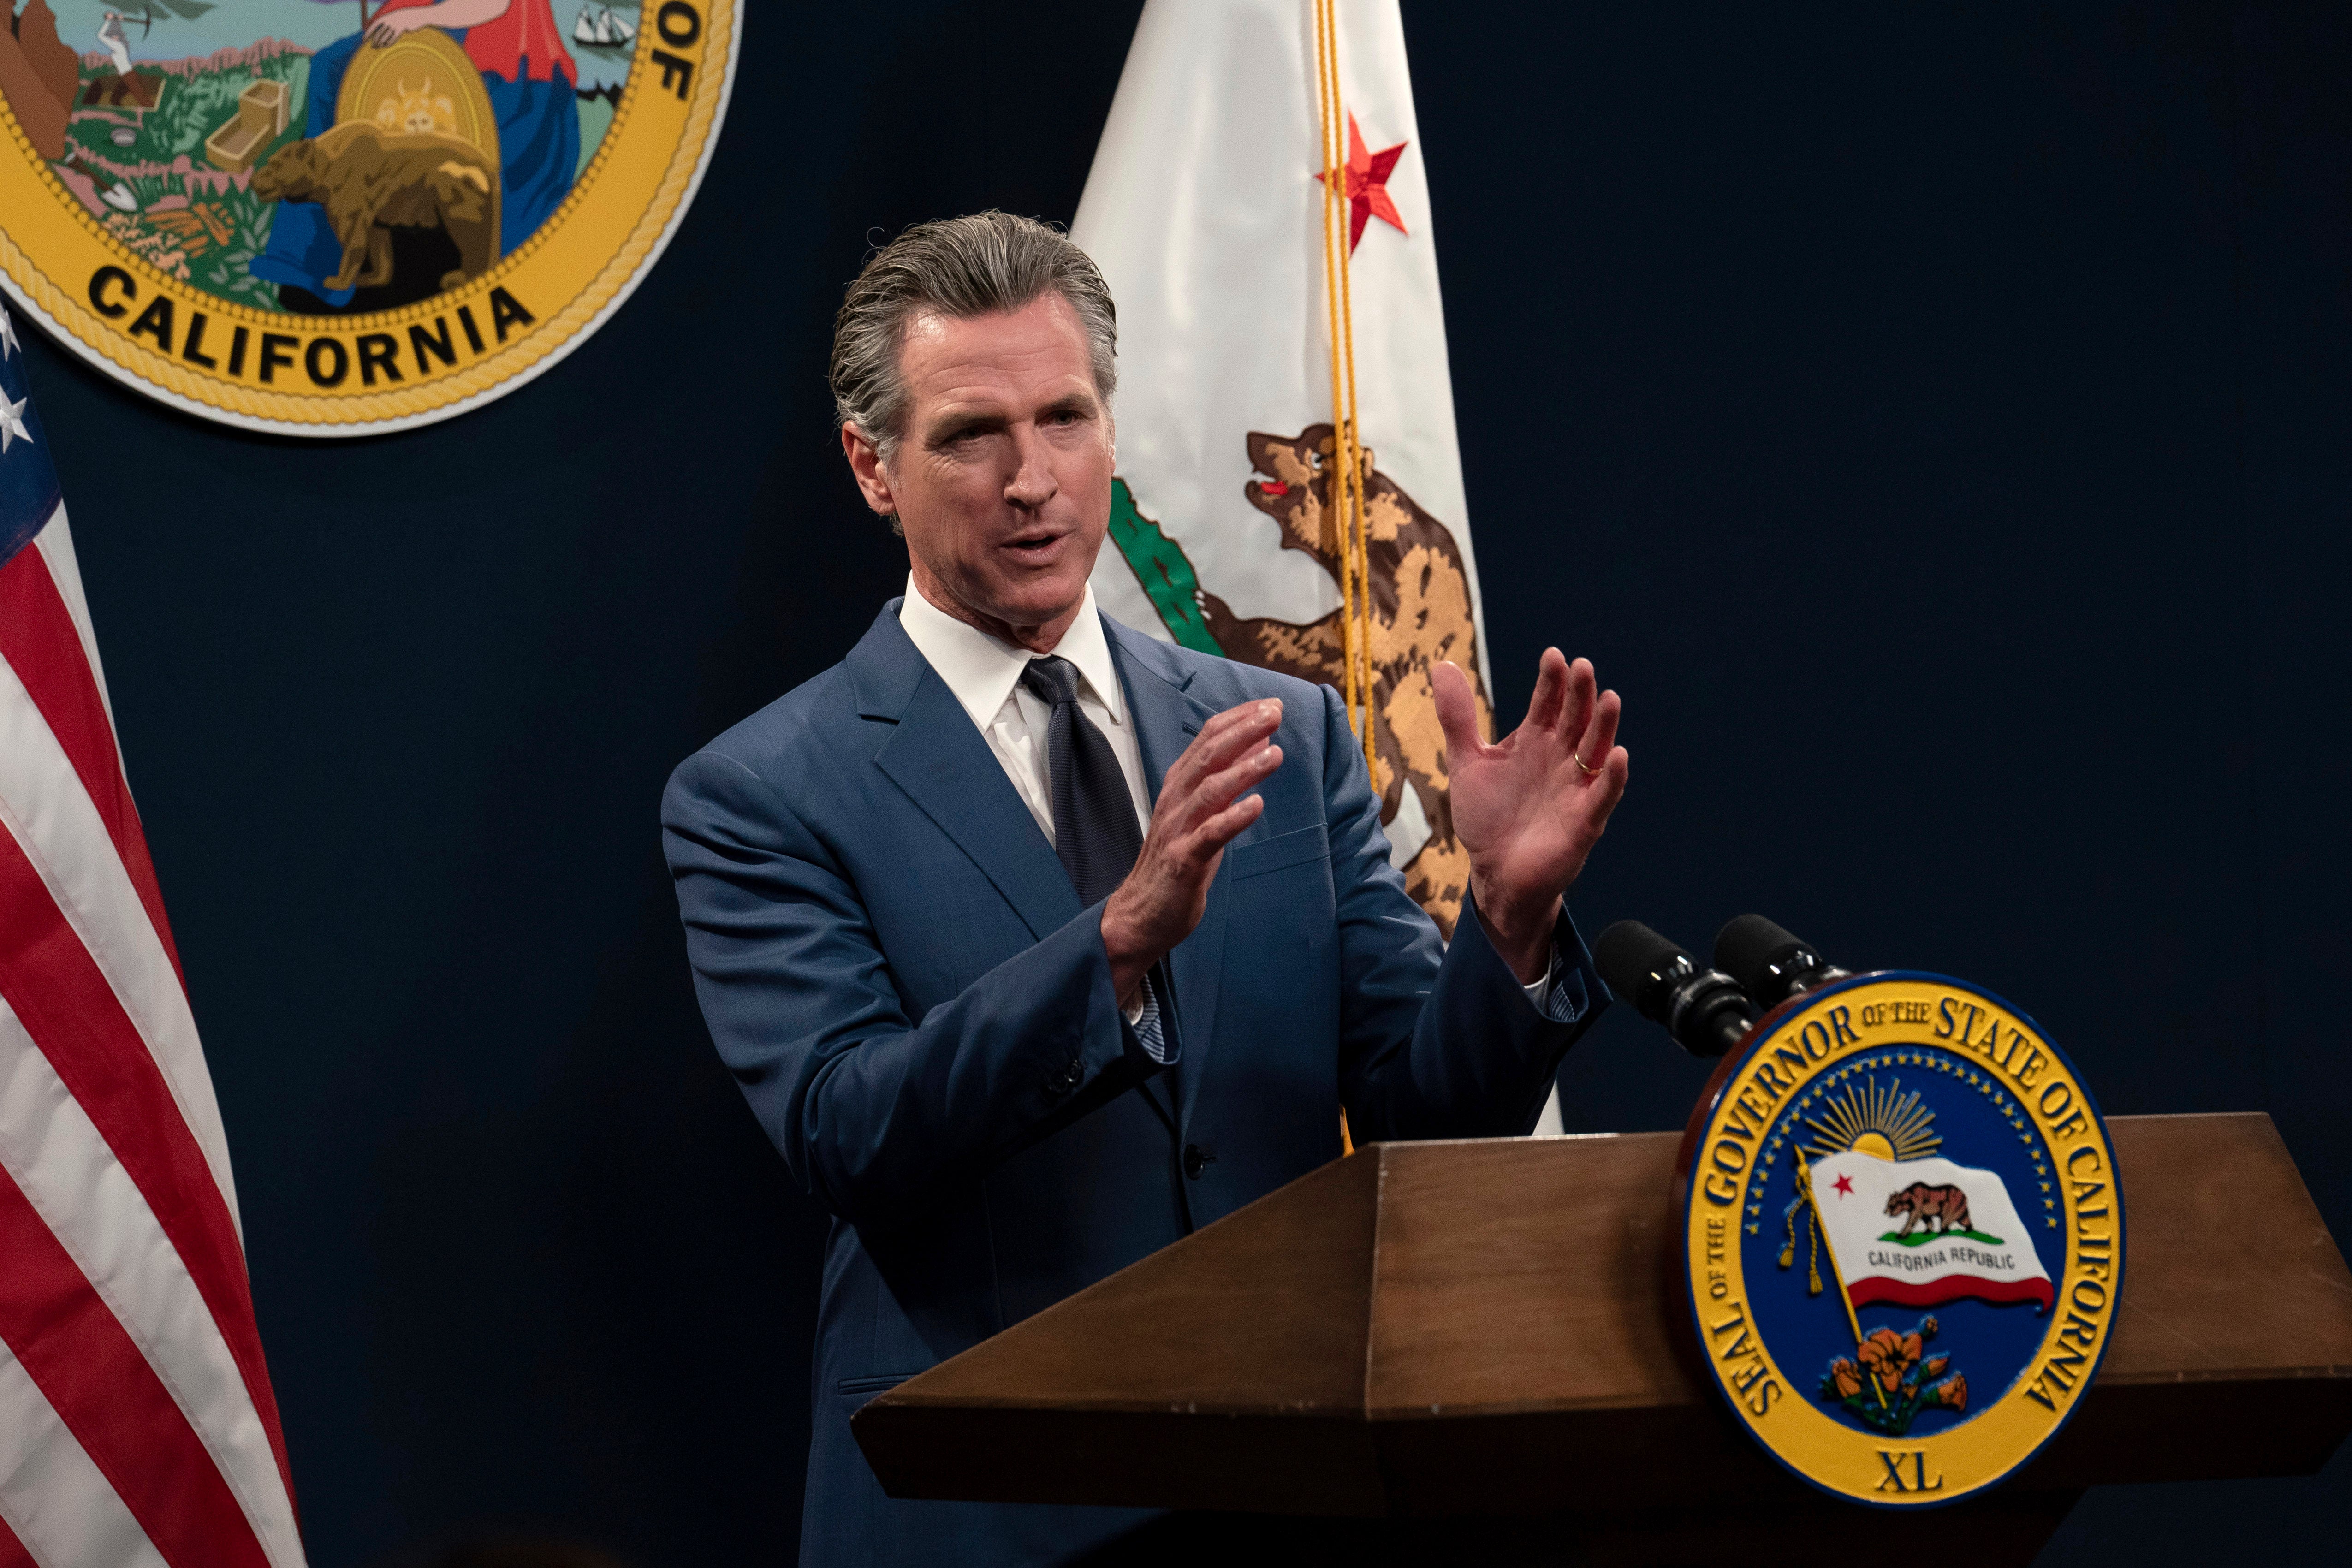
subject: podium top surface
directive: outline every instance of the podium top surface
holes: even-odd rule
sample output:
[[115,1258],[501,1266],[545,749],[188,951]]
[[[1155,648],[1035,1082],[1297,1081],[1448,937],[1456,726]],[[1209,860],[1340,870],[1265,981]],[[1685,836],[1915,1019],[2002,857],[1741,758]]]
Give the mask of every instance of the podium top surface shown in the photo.
[[[1614,1451],[1629,1440],[1689,1442],[1766,1485],[1693,1358],[1671,1187],[1675,1133],[1377,1145],[1324,1168],[888,1392],[859,1412],[854,1429],[886,1486],[898,1495],[1137,1502],[1335,1513],[1421,1512],[1533,1506],[1511,1489],[1533,1485],[1556,1507],[1562,1484],[1554,1462],[1530,1468],[1529,1452],[1581,1464],[1596,1489],[1631,1485]],[[2109,1119],[2129,1220],[2125,1280],[2110,1350],[2078,1418],[2035,1465],[2058,1483],[2314,1469],[2352,1426],[2352,1278],[2267,1116],[2253,1113]],[[1038,1467],[1034,1446],[1013,1479],[992,1474],[988,1434],[1012,1432],[1067,1455]],[[2210,1421],[2246,1419],[2244,1441],[2213,1445]]]

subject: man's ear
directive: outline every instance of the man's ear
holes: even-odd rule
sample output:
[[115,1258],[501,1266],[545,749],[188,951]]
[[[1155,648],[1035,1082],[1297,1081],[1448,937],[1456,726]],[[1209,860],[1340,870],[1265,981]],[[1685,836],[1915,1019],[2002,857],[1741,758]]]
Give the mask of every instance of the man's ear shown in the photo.
[[882,516],[895,516],[898,509],[888,477],[880,458],[877,447],[855,424],[845,424],[840,428],[844,452],[859,489],[869,509]]

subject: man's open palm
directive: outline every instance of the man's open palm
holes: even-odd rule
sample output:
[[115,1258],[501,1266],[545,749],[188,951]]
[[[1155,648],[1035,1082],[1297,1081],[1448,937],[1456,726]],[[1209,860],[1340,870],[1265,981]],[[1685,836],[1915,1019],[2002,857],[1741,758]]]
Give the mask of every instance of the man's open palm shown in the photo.
[[1593,667],[1582,658],[1570,666],[1557,647],[1544,652],[1528,715],[1517,730],[1493,745],[1480,741],[1469,681],[1456,667],[1441,664],[1433,672],[1437,710],[1445,737],[1454,826],[1471,858],[1473,894],[1497,938],[1530,920],[1540,921],[1547,944],[1556,902],[1579,873],[1625,789],[1630,769],[1629,752],[1614,743],[1622,705],[1615,691],[1597,692]]

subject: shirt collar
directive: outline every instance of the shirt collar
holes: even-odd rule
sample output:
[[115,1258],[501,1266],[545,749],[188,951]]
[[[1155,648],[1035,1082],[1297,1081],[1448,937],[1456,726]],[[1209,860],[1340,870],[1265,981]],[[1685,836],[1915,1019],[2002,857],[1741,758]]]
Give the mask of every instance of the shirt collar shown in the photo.
[[[901,627],[981,730],[992,724],[1034,655],[947,614],[922,595],[910,574],[900,614]],[[1071,662],[1096,700],[1118,725],[1127,722],[1122,693],[1090,584],[1072,625],[1052,653]]]

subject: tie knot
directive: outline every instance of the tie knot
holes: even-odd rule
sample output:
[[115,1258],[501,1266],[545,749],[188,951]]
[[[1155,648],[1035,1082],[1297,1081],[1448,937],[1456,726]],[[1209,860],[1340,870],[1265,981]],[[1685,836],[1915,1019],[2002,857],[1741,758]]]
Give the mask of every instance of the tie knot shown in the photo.
[[1079,677],[1075,666],[1059,656],[1046,656],[1030,660],[1021,675],[1021,683],[1040,699],[1055,706],[1076,701]]

